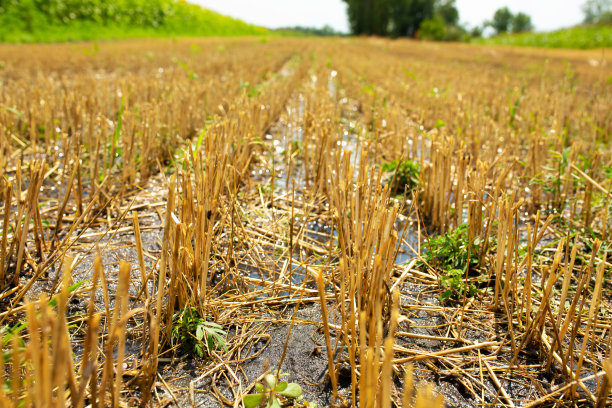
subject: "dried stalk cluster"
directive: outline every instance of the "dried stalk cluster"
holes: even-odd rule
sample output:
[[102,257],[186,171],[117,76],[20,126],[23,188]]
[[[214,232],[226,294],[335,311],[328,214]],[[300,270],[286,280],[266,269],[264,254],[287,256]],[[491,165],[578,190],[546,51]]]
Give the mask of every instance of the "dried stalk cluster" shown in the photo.
[[[609,249],[612,238],[612,175],[610,58],[591,51],[543,51],[544,57],[528,50],[371,39],[242,39],[139,40],[93,45],[41,45],[0,47],[0,292],[1,345],[5,355],[0,366],[0,399],[4,406],[165,406],[171,401],[196,404],[196,393],[211,394],[222,404],[236,407],[259,379],[248,378],[245,369],[273,343],[274,327],[302,325],[297,312],[314,303],[321,312],[312,330],[320,331],[329,387],[333,404],[364,407],[443,406],[430,384],[415,387],[414,376],[463,390],[462,398],[477,406],[531,406],[562,402],[603,407],[610,403],[611,298]],[[189,389],[173,385],[164,363],[188,358],[173,339],[177,313],[188,309],[227,330],[227,352],[210,347],[201,361],[202,377],[189,382]],[[435,239],[465,231],[464,243],[453,256],[470,260],[454,284],[455,298],[444,299],[454,258],[431,256]],[[410,160],[420,169],[416,189],[397,195],[389,181],[401,174],[383,174],[382,163]],[[342,367],[350,366],[349,385],[341,389]],[[280,361],[270,361],[280,368],[292,343],[286,341]]]

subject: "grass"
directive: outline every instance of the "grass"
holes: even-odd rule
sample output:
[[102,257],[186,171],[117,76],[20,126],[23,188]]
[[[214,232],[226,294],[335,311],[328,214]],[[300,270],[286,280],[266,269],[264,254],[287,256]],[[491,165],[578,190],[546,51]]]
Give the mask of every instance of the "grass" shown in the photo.
[[269,33],[267,29],[248,24],[187,2],[177,2],[169,0],[158,0],[154,2],[142,2],[138,0],[122,1],[92,1],[72,2],[62,0],[58,1],[38,1],[8,2],[2,6],[4,10],[0,14],[0,41],[21,43],[36,42],[51,43],[55,42],[139,38],[160,38],[175,37],[261,35]]
[[445,288],[441,295],[443,301],[451,299],[460,300],[465,296],[472,297],[478,293],[478,283],[475,284],[472,278],[479,275],[479,268],[484,258],[481,254],[481,247],[485,251],[489,249],[486,245],[482,245],[482,237],[472,237],[467,224],[463,224],[445,234],[428,239],[425,245],[426,250],[423,254],[423,262],[436,269],[440,277],[441,285]]
[[393,194],[401,194],[405,192],[409,193],[417,187],[419,182],[420,168],[418,162],[406,160],[402,161],[395,160],[383,163],[381,167],[384,172],[392,173],[393,175],[390,182],[390,187]]
[[612,25],[596,25],[594,26],[579,26],[548,32],[528,32],[524,33],[500,35],[485,39],[473,40],[475,42],[483,44],[523,46],[553,48],[580,49],[612,48]]
[[[610,57],[598,51],[537,50],[360,38],[243,38],[137,39],[99,43],[0,45],[0,332],[4,336],[0,366],[0,405],[143,406],[196,405],[203,395],[225,405],[333,404],[350,407],[442,406],[444,393],[461,406],[610,405],[611,301],[609,244],[612,238],[611,187]],[[290,371],[294,386],[279,377]],[[309,402],[295,398],[300,387]],[[608,60],[594,68],[588,60]]]

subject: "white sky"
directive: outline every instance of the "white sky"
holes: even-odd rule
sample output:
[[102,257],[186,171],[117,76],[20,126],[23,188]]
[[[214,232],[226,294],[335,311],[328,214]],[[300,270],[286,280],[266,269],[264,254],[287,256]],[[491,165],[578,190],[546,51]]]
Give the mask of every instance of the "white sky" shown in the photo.
[[[346,4],[341,0],[188,0],[205,7],[250,23],[271,28],[300,25],[304,26],[321,27],[327,24],[339,31],[348,32],[348,24],[346,14]],[[500,7],[507,6],[515,13],[521,11],[530,15],[537,31],[546,31],[573,25],[582,21],[583,17],[580,7],[586,0],[456,0],[456,4],[459,10],[461,23],[468,23],[470,27],[481,25],[484,20],[491,19],[495,11]]]

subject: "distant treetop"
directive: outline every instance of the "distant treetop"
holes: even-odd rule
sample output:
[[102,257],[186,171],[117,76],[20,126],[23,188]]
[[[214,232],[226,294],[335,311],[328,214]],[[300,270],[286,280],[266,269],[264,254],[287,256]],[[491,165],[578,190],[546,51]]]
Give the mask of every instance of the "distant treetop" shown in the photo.
[[348,7],[348,17],[352,33],[356,35],[371,35],[401,37],[416,37],[422,24],[427,21],[424,28],[438,32],[447,32],[447,28],[458,27],[459,13],[455,5],[455,0],[344,0]]
[[608,24],[612,24],[612,0],[587,0],[582,6],[582,10],[584,14],[584,22],[588,24],[599,23]]

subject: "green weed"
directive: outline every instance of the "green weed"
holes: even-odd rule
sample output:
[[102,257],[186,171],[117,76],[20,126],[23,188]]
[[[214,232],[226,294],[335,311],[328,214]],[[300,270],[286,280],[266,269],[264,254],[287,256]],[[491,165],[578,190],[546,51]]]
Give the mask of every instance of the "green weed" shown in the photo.
[[440,281],[444,289],[440,300],[447,300],[452,299],[457,300],[463,298],[464,294],[468,297],[476,295],[479,287],[472,281],[468,283],[467,278],[477,276],[480,262],[479,254],[481,241],[479,237],[468,239],[468,224],[462,224],[454,230],[440,236],[432,238],[427,241],[427,251],[423,253],[423,258],[430,266],[436,268],[441,277]]
[[200,357],[204,357],[204,349],[210,352],[216,349],[220,349],[226,352],[228,351],[224,337],[226,333],[219,324],[207,321],[200,316],[196,308],[190,307],[179,310],[173,316],[173,324],[171,338],[171,345],[176,345],[181,344],[185,352],[192,352]]
[[[286,381],[279,381],[281,377],[290,375],[287,373],[283,373],[276,369],[272,374],[268,374],[264,376],[264,383],[258,383],[254,385],[258,393],[243,396],[243,403],[246,408],[254,408],[260,406],[264,406],[267,408],[280,408],[285,404],[281,404],[281,398],[296,401],[302,396],[302,388],[296,383],[289,383]],[[304,404],[307,406],[313,406],[313,404]]]
[[476,285],[465,281],[465,272],[458,269],[454,269],[449,271],[444,275],[441,276],[440,281],[442,285],[445,289],[442,293],[440,299],[444,301],[452,299],[457,300],[462,298],[464,294],[468,297],[473,297],[478,293],[478,289]]
[[420,167],[419,163],[410,160],[400,161],[394,160],[381,165],[383,172],[394,172],[391,182],[391,192],[394,194],[401,194],[405,191],[409,192],[415,189],[419,185]]
[[294,156],[302,154],[303,152],[302,142],[298,141],[292,141],[286,150],[283,150],[282,155],[285,157],[294,157]]
[[245,90],[246,94],[249,98],[253,98],[258,96],[261,94],[262,90],[262,85],[260,84],[256,84],[252,85],[248,82],[244,82],[240,84],[240,89]]

